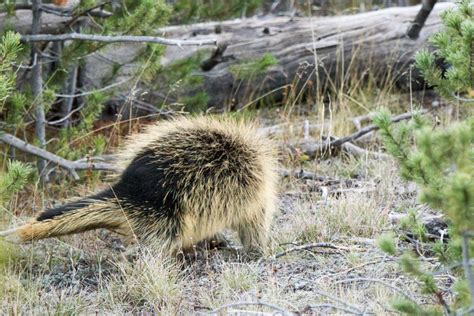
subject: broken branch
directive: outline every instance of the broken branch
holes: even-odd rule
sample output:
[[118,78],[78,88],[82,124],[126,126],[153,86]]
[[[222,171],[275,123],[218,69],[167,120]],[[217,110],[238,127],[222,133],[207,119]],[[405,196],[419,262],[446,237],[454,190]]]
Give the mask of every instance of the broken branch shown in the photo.
[[10,134],[2,133],[0,136],[0,141],[8,144],[20,150],[49,161],[58,165],[64,168],[70,172],[74,179],[80,179],[75,170],[97,170],[118,171],[118,168],[108,163],[83,162],[77,161],[70,161],[38,147],[32,145]]
[[[314,156],[318,153],[326,152],[337,147],[341,147],[345,143],[351,142],[361,137],[366,134],[379,129],[378,125],[371,124],[350,135],[340,138],[336,138],[332,140],[326,141],[320,144],[311,143],[307,144],[303,144],[302,149],[304,153],[309,156]],[[391,118],[391,122],[394,123],[409,119],[416,115],[428,113],[428,110],[420,110],[422,111],[417,111],[405,113],[395,116]]]
[[56,35],[52,34],[24,35],[21,36],[21,41],[25,43],[47,41],[52,42],[74,40],[90,41],[111,43],[122,42],[134,42],[143,43],[145,42],[154,43],[171,46],[192,46],[215,45],[217,44],[217,40],[213,39],[193,40],[175,40],[151,36],[132,36],[128,35],[116,36],[110,36],[90,34],[72,33],[60,34]]

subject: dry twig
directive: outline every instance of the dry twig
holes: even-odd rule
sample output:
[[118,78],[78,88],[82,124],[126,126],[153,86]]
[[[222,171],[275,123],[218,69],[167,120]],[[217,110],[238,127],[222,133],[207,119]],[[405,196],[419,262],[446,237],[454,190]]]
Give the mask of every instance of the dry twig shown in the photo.
[[301,313],[302,314],[304,314],[308,312],[313,311],[324,308],[327,309],[332,309],[341,311],[345,314],[363,315],[356,312],[351,308],[343,307],[345,306],[340,306],[333,304],[325,303],[321,303],[323,304],[312,304],[305,307]]
[[[351,310],[352,310],[352,313],[359,315],[364,315],[364,313],[361,309],[354,305],[348,303],[330,294],[318,289],[312,288],[312,290],[315,294],[328,298],[333,301],[338,303]],[[314,284],[317,284],[313,281],[308,279],[298,277],[297,279]]]
[[278,311],[273,315],[294,315],[289,311],[287,310],[272,304],[267,303],[259,301],[257,302],[238,302],[224,305],[219,307],[211,312],[209,313],[212,315],[219,314],[220,311],[226,309],[233,307],[244,306],[257,306],[266,307],[273,310]]
[[284,169],[280,169],[279,172],[280,176],[285,178],[286,177],[292,177],[307,180],[314,180],[327,183],[336,184],[340,183],[343,181],[336,179],[332,178],[323,176],[320,176],[315,173],[302,170],[298,171],[291,172],[291,171]]
[[338,250],[349,250],[347,247],[337,246],[333,244],[329,243],[322,242],[320,243],[313,243],[297,246],[286,250],[273,256],[274,259],[282,257],[290,253],[298,251],[311,249],[314,248],[328,248]]

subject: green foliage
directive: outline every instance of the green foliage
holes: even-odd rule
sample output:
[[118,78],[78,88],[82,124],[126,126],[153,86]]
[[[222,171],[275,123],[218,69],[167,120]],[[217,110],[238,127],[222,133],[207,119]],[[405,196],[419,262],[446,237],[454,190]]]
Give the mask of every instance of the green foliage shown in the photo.
[[10,95],[5,105],[6,111],[6,123],[10,125],[20,125],[23,121],[23,115],[25,111],[29,101],[26,95],[18,92],[15,92]]
[[[170,97],[177,99],[177,103],[184,105],[184,110],[194,113],[198,113],[207,110],[207,105],[209,97],[207,93],[202,89],[203,77],[197,73],[201,71],[200,68],[201,63],[208,52],[207,50],[200,50],[188,58],[178,60],[167,66],[159,69],[157,77],[154,80],[157,86],[170,91]],[[192,96],[186,96],[182,97],[181,92],[193,90]]]
[[[401,176],[406,180],[416,182],[421,189],[420,201],[443,213],[449,221],[450,227],[449,233],[450,239],[447,243],[439,241],[425,244],[442,263],[449,263],[462,259],[464,263],[469,260],[468,255],[474,247],[468,236],[474,232],[474,117],[469,117],[462,121],[445,128],[435,127],[426,120],[417,115],[409,122],[400,124],[396,127],[392,126],[389,113],[383,110],[374,120],[380,129],[387,151],[395,157],[399,163]],[[416,56],[416,65],[422,72],[428,83],[432,85],[445,97],[463,94],[471,98],[474,92],[474,7],[471,1],[464,0],[459,2],[457,8],[448,10],[442,14],[444,29],[435,35],[431,40],[436,49],[434,53],[430,53],[426,50],[419,52]],[[463,275],[459,275],[460,281],[456,286],[455,301],[452,307],[445,302],[432,274],[424,269],[418,259],[407,253],[400,257],[400,263],[404,271],[421,282],[422,292],[436,298],[437,303],[447,310],[454,308],[460,311],[471,306],[474,295],[474,278],[470,267],[463,264],[464,276],[468,282],[462,279]],[[415,214],[411,213],[406,221],[402,223],[402,228],[409,230],[422,242],[427,242],[425,227],[417,222]],[[393,305],[399,312],[416,315],[432,315],[410,302],[401,300]],[[450,67],[444,72],[437,64],[438,59],[443,59]]]
[[185,108],[185,110],[191,112],[195,113],[204,112],[207,108],[209,97],[207,93],[203,91],[194,94],[194,96],[181,98],[180,101],[184,104]]
[[261,5],[262,0],[245,0],[241,1],[237,0],[211,0],[213,1],[205,0],[177,0],[173,7],[173,21],[181,24],[184,23],[190,23],[209,20],[221,20],[238,17],[253,15]]
[[140,62],[146,66],[143,67],[147,70],[141,74],[141,79],[143,82],[150,83],[156,76],[162,67],[160,58],[165,51],[165,47],[162,45],[151,43],[147,43],[144,51],[140,54],[139,58],[139,62]]
[[[417,182],[422,188],[421,201],[436,209],[441,209],[451,221],[458,232],[474,230],[474,118],[472,117],[461,123],[456,124],[446,129],[434,129],[418,122],[404,124],[397,128],[391,127],[388,113],[381,113],[374,121],[379,126],[387,149],[399,162],[402,176],[407,180]],[[411,145],[410,140],[414,134],[417,146],[414,151]]]
[[171,83],[176,86],[194,86],[198,85],[202,83],[202,77],[193,75],[193,72],[200,70],[200,65],[204,57],[204,51],[199,51],[191,57],[176,61],[162,70],[161,75],[164,76],[165,82]]
[[[0,134],[9,126],[18,124],[23,121],[22,115],[25,109],[27,102],[26,97],[20,93],[15,92],[16,74],[12,68],[12,63],[15,62],[22,48],[20,44],[20,37],[18,34],[8,31],[3,36],[0,43],[0,111],[4,116],[4,122],[0,122]],[[17,161],[7,161],[7,171],[0,174],[0,207],[9,200],[14,193],[19,190],[26,184],[28,177],[32,172],[32,167]],[[11,256],[13,248],[0,242],[0,266],[8,261]]]
[[[416,182],[421,188],[420,200],[434,209],[441,210],[449,220],[451,227],[450,233],[452,240],[447,244],[436,243],[431,246],[434,254],[439,256],[440,262],[451,262],[459,259],[460,250],[456,245],[463,234],[474,231],[474,116],[445,128],[437,128],[430,126],[426,120],[416,117],[410,122],[402,124],[397,127],[391,126],[389,113],[381,112],[374,120],[380,129],[387,151],[396,158],[400,166],[401,175],[407,180]],[[404,271],[417,279],[421,283],[423,293],[438,296],[440,292],[432,275],[422,268],[418,259],[407,253],[400,257],[400,263]],[[422,242],[426,242],[426,232],[424,226],[416,220],[416,215],[412,211],[406,220],[401,223],[402,228],[410,231]],[[410,314],[415,307],[406,302],[394,306],[400,311]],[[467,300],[458,298],[459,308],[468,306]],[[386,251],[387,246],[381,243],[380,247]],[[415,314],[420,314],[418,310]]]
[[230,72],[233,73],[236,78],[241,79],[249,79],[259,74],[263,73],[270,67],[277,64],[277,59],[273,55],[269,53],[265,53],[261,58],[255,60],[251,60],[229,67]]
[[20,40],[20,36],[18,34],[11,32],[7,32],[2,38],[0,44],[0,111],[3,107],[3,104],[6,100],[15,87],[15,82],[16,76],[12,68],[12,64],[16,59],[18,55],[21,50]]
[[470,294],[468,286],[466,281],[464,280],[459,280],[453,285],[453,289],[456,296],[456,300],[454,304],[456,308],[461,308],[464,306],[469,306],[470,300]]
[[396,254],[396,246],[393,235],[391,234],[385,234],[383,235],[382,235],[378,238],[377,243],[380,249],[386,253],[392,256]]
[[4,203],[4,202],[9,200],[13,194],[24,187],[28,180],[29,175],[33,172],[33,168],[27,164],[17,161],[9,161],[7,167],[7,171],[3,173],[0,173],[0,203]]
[[[427,82],[438,90],[444,97],[452,97],[453,94],[474,94],[474,4],[468,0],[459,1],[457,8],[449,9],[441,15],[444,29],[432,37],[431,40],[436,49],[433,53],[423,50],[417,53],[416,58],[416,65],[422,72]],[[450,66],[444,73],[436,61],[441,59]]]
[[[117,7],[109,4],[104,8],[114,12],[113,17],[105,20],[102,24],[104,34],[113,35],[119,34],[140,35],[151,35],[156,33],[156,27],[163,25],[167,22],[171,12],[171,8],[162,0],[144,0],[140,1],[130,0],[120,1],[121,6]],[[87,6],[83,5],[83,8],[93,7],[89,3]],[[94,1],[96,5],[99,1]]]
[[87,105],[80,114],[81,118],[78,124],[70,127],[61,129],[59,133],[59,141],[54,151],[59,155],[67,159],[74,160],[82,158],[87,155],[98,155],[102,154],[106,146],[106,142],[103,135],[92,135],[87,143],[74,149],[73,150],[69,144],[70,140],[84,135],[84,131],[91,130],[96,119],[102,110],[102,104],[106,99],[108,95],[98,92],[97,92],[87,96]]
[[400,228],[413,234],[417,239],[421,241],[425,241],[426,239],[426,229],[425,227],[417,218],[416,212],[414,210],[410,210],[408,214],[408,217],[402,219],[400,223]]

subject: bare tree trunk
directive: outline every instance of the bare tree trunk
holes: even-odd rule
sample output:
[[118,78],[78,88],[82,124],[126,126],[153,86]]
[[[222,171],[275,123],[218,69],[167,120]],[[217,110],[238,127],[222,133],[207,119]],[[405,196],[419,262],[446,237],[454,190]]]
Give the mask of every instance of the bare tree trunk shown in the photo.
[[[43,85],[42,75],[41,54],[40,43],[32,43],[31,56],[33,65],[32,68],[31,87],[34,104],[35,120],[35,133],[39,143],[39,147],[44,149],[46,144],[45,127],[46,123],[43,102],[43,97],[42,93]],[[39,34],[41,31],[41,8],[42,0],[32,0],[33,10],[33,16],[31,32],[33,34]],[[39,174],[43,180],[46,162],[42,159],[38,159],[37,164]]]
[[[77,61],[71,61],[71,63],[67,69],[67,78],[65,82],[64,94],[69,96],[64,98],[62,103],[61,110],[61,117],[66,119],[60,123],[62,126],[66,127],[70,125],[70,118],[66,118],[69,116],[73,106],[74,100],[74,95],[77,87],[78,69],[78,65]],[[80,33],[81,29],[81,24],[75,25],[73,31],[79,33]]]

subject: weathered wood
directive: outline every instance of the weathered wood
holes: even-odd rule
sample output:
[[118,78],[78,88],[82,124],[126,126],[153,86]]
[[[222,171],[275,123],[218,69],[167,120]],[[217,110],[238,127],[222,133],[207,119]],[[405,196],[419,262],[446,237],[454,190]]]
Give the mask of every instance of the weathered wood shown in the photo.
[[[337,86],[343,80],[345,85],[353,78],[361,78],[357,74],[372,73],[383,82],[388,77],[395,77],[395,83],[402,87],[409,87],[408,78],[417,76],[409,71],[415,52],[428,45],[427,38],[441,28],[439,14],[452,4],[439,2],[434,8],[416,39],[409,39],[407,32],[422,6],[398,7],[347,16],[302,18],[278,17],[228,21],[220,23],[208,23],[185,26],[174,26],[161,29],[167,38],[178,38],[194,35],[195,39],[217,38],[220,43],[225,42],[227,47],[223,57],[230,56],[234,57],[217,65],[209,71],[195,74],[204,79],[204,90],[209,96],[209,106],[220,108],[224,105],[233,104],[238,107],[243,106],[252,99],[274,90],[272,96],[275,101],[283,100],[288,89],[277,89],[289,84],[298,91],[302,88],[314,87],[319,84],[321,90],[332,85]],[[277,64],[269,68],[264,75],[257,75],[251,80],[239,80],[231,70],[231,66],[250,60],[256,60],[267,52],[276,58]],[[163,59],[163,64],[191,56],[197,49],[181,50],[169,46]],[[412,89],[424,87],[412,83]],[[222,32],[215,34],[217,25]]]
[[[282,101],[290,94],[298,95],[303,88],[314,95],[315,89],[321,91],[359,80],[364,80],[364,75],[371,74],[383,84],[389,78],[386,84],[395,84],[401,87],[410,87],[408,80],[417,78],[416,72],[411,72],[410,67],[415,52],[428,45],[427,38],[441,28],[439,13],[453,4],[447,3],[437,3],[416,39],[410,39],[406,33],[420,10],[421,6],[391,8],[347,16],[325,17],[259,17],[229,21],[165,27],[158,30],[159,35],[169,39],[182,40],[204,40],[215,38],[225,50],[215,51],[209,48],[193,47],[183,49],[179,47],[167,47],[161,63],[165,66],[192,56],[198,51],[204,52],[203,68],[195,70],[192,75],[202,79],[203,84],[192,87],[169,88],[175,83],[164,83],[161,77],[151,86],[141,85],[139,89],[153,91],[145,101],[152,104],[160,104],[182,100],[186,96],[192,96],[199,92],[205,92],[208,97],[208,106],[220,110],[231,107],[240,108],[266,94],[276,102]],[[126,65],[117,72],[117,80],[134,75],[134,57],[143,50],[141,45],[114,45],[88,58],[88,77],[91,83],[99,83],[110,77],[114,65]],[[257,74],[245,79],[239,78],[234,70],[236,66],[262,57],[266,52],[276,59],[276,65],[270,67],[262,74]],[[412,90],[424,88],[423,84],[412,80],[411,85]]]
[[[339,138],[331,137],[321,143],[316,143],[313,141],[305,141],[299,144],[297,148],[299,147],[299,151],[313,158],[329,152],[356,140],[361,137],[371,132],[380,129],[376,124],[371,124],[347,136]],[[428,110],[421,110],[419,111],[409,112],[394,116],[389,120],[393,123],[395,123],[413,118],[414,116],[428,113]],[[345,148],[345,150],[353,154],[368,154],[375,158],[387,158],[386,156],[379,153],[370,153],[354,145]],[[295,151],[294,147],[292,150]]]

